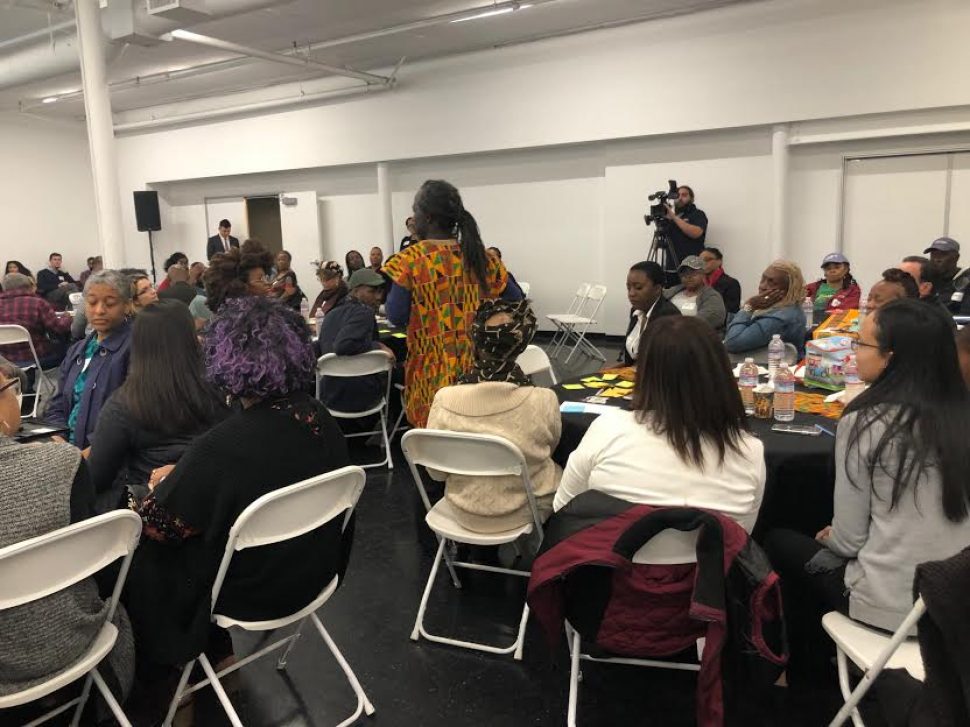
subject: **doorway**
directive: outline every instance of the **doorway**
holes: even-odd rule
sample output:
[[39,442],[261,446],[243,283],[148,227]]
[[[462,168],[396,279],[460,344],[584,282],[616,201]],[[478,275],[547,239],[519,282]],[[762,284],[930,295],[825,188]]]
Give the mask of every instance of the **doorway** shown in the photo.
[[249,237],[258,240],[274,255],[283,249],[279,195],[249,197],[245,198]]

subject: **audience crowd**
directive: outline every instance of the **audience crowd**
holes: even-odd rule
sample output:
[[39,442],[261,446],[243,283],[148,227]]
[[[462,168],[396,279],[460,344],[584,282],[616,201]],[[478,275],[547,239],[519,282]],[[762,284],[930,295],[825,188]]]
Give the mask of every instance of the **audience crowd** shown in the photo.
[[[139,513],[145,525],[115,620],[120,636],[101,674],[122,700],[136,683],[172,692],[182,665],[204,651],[217,669],[235,661],[229,632],[210,623],[210,593],[230,529],[247,505],[269,492],[350,463],[344,432],[330,412],[367,412],[379,404],[388,382],[383,374],[315,381],[316,358],[380,352],[390,359],[410,426],[501,436],[522,450],[542,521],[589,490],[643,505],[693,507],[716,511],[751,534],[758,518],[768,478],[764,444],[751,431],[728,354],[755,355],[777,335],[803,355],[806,343],[806,299],[818,317],[867,305],[855,346],[859,375],[869,387],[846,407],[836,432],[834,519],[818,534],[775,529],[760,539],[781,581],[790,645],[789,679],[809,679],[830,669],[830,647],[819,626],[822,614],[833,609],[879,629],[894,630],[912,607],[914,570],[924,561],[945,559],[970,546],[970,447],[970,332],[955,332],[954,314],[970,312],[964,293],[970,274],[958,268],[959,244],[947,236],[882,273],[864,299],[844,254],[825,255],[820,278],[806,285],[800,267],[785,259],[765,267],[756,293],[743,300],[739,282],[724,271],[724,256],[686,221],[683,241],[701,252],[682,257],[673,287],[658,262],[632,264],[625,283],[631,311],[619,361],[635,370],[630,406],[597,416],[563,468],[552,459],[563,429],[556,392],[536,385],[516,362],[537,334],[536,312],[495,247],[486,249],[477,223],[454,185],[430,179],[417,191],[401,248],[387,259],[379,246],[369,250],[369,267],[356,249],[317,268],[321,290],[308,310],[318,329],[313,337],[289,251],[273,255],[256,240],[237,241],[225,219],[207,245],[208,265],[178,252],[168,258],[157,290],[145,271],[104,269],[100,257],[92,257],[76,283],[55,251],[36,277],[18,261],[7,262],[0,295],[0,323],[23,326],[31,341],[0,348],[0,548],[121,507]],[[344,575],[353,529],[326,526],[282,545],[239,554],[218,602],[229,618],[264,620],[305,607],[335,575]],[[74,662],[91,644],[108,594],[96,576],[30,608],[0,611],[0,695],[19,691]],[[486,535],[525,525],[533,515],[519,477],[484,478],[431,471],[454,518],[466,529]],[[43,369],[56,369],[57,388],[42,417],[62,434],[38,445],[18,443],[23,389],[36,358]],[[379,337],[378,314],[406,331],[407,355],[402,367]],[[691,188],[682,187],[680,210],[695,211]]]

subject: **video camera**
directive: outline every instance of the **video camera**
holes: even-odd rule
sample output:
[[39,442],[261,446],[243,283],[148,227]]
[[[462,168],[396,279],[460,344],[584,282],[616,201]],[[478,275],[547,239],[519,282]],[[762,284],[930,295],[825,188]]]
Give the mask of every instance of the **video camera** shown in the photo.
[[676,180],[668,180],[669,190],[660,190],[653,194],[649,195],[648,200],[652,202],[657,200],[657,203],[650,206],[648,215],[644,215],[645,225],[649,225],[655,222],[659,228],[667,223],[666,212],[667,214],[667,207],[666,200],[673,200],[678,198],[678,186]]

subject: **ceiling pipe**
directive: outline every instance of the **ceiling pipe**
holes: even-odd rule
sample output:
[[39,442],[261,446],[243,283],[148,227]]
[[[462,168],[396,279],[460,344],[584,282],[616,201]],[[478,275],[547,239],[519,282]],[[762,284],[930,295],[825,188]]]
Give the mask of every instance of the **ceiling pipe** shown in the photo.
[[45,28],[20,35],[0,42],[0,50],[15,47],[40,38],[44,38],[51,42],[53,41],[53,34],[60,31],[68,29],[72,29],[76,27],[76,20],[72,19],[51,25]]
[[[469,19],[488,11],[510,8],[524,9],[523,4],[517,0],[513,2],[501,2],[477,6],[467,10],[438,15],[426,19],[343,37],[302,45],[298,49],[288,48],[275,51],[278,55],[292,55],[298,53],[306,53],[385,37]],[[225,71],[245,66],[252,62],[250,58],[235,58],[201,64],[180,69],[132,77],[114,82],[109,85],[111,91],[115,92],[141,87],[146,85],[190,78],[211,73]],[[58,100],[70,100],[82,97],[79,90],[53,96]],[[31,102],[23,99],[20,104],[22,110],[40,107],[40,101]],[[534,0],[529,4],[532,8],[565,0]]]
[[169,35],[173,38],[250,57],[293,66],[307,67],[363,81],[369,84],[386,84],[391,83],[391,78],[327,64],[302,56],[294,56],[259,50],[209,36],[183,30],[175,30]]
[[[52,42],[45,41],[28,46],[0,57],[0,90],[51,78],[68,73],[77,72],[80,67],[77,35],[76,31]],[[215,20],[281,4],[288,0],[206,0],[207,20]],[[159,36],[177,29],[180,23],[162,18],[147,15],[146,3],[129,0],[134,3],[136,23],[142,33]],[[103,41],[106,45],[105,51],[109,62],[117,52],[117,47],[106,36]]]
[[391,89],[396,84],[370,84],[303,95],[203,111],[155,118],[141,121],[114,124],[115,133],[140,131],[194,122],[203,121],[288,107],[294,107],[321,101],[362,95]]

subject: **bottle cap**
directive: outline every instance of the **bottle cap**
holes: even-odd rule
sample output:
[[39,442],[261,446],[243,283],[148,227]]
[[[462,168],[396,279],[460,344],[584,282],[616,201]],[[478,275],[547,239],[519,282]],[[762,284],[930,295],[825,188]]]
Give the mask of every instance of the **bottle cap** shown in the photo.
[[744,363],[754,363],[754,359],[750,357],[746,357],[748,358],[745,358]]

